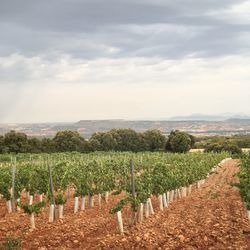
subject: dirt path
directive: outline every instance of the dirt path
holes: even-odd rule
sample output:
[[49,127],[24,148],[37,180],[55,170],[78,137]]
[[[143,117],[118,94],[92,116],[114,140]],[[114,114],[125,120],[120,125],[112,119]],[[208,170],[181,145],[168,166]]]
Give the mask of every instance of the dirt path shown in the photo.
[[126,232],[124,236],[117,234],[117,224],[115,215],[109,215],[109,210],[116,202],[118,198],[112,198],[110,204],[104,204],[100,207],[96,207],[77,214],[73,214],[73,199],[68,202],[65,209],[65,219],[51,224],[47,223],[48,217],[48,213],[47,209],[36,219],[37,229],[31,232],[29,229],[29,218],[24,214],[20,213],[4,215],[5,204],[0,201],[0,242],[8,235],[13,235],[22,239],[22,249],[38,249],[42,250],[49,249],[217,249],[250,249],[250,226],[238,190],[229,184],[238,180],[233,176],[238,170],[237,161],[231,160],[223,165],[218,171],[210,176],[208,182],[199,190],[193,192],[190,196],[174,202],[166,209],[160,213],[157,201],[153,201],[156,212],[156,214],[145,221],[132,228],[128,228],[125,220],[125,226]]
[[237,161],[231,160],[223,165],[218,171],[210,176],[208,182],[203,186],[201,190],[195,192],[190,196],[170,204],[169,208],[134,228],[127,236],[121,237],[115,241],[111,239],[106,244],[105,249],[185,249],[250,249],[250,224],[247,218],[245,208],[244,208],[237,189],[232,187],[230,183],[238,181],[233,175],[238,171]]

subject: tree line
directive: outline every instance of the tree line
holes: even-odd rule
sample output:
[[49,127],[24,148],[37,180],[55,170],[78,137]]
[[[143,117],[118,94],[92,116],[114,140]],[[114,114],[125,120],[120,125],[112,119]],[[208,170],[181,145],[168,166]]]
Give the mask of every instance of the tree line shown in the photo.
[[204,137],[196,138],[196,142],[194,148],[204,148],[205,152],[211,152],[218,153],[224,151],[226,151],[233,154],[238,154],[242,153],[242,149],[240,148],[250,148],[250,135],[246,134],[248,135],[244,135],[224,136],[220,136]]
[[0,137],[0,153],[43,153],[66,152],[71,152],[75,151],[84,153],[96,151],[129,151],[133,152],[152,151],[186,152],[194,145],[195,141],[193,136],[177,130],[171,132],[168,137],[162,134],[160,130],[156,129],[151,129],[144,132],[137,132],[131,129],[113,129],[107,132],[97,132],[93,134],[89,140],[87,140],[80,135],[77,131],[66,130],[57,132],[53,138],[44,138],[40,139],[33,137],[28,137],[25,133],[14,131],[13,130]]
[[240,148],[250,148],[250,134],[245,134],[241,135],[225,136],[207,136],[196,138],[196,141],[195,148],[205,148],[210,144],[218,144],[223,145],[228,143],[231,144],[238,146]]

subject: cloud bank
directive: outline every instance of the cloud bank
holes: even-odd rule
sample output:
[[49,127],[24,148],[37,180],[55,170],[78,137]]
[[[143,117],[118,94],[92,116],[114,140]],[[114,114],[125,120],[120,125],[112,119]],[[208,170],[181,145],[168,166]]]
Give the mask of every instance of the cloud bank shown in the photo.
[[179,0],[175,1],[161,0],[139,0],[135,1],[109,0],[105,1],[65,0],[44,1],[22,0],[3,0],[0,4],[0,28],[1,32],[0,53],[0,122],[23,122],[74,121],[82,119],[122,118],[131,119],[149,118],[154,119],[193,113],[238,112],[249,114],[249,95],[250,35],[250,1],[232,0],[203,0]]

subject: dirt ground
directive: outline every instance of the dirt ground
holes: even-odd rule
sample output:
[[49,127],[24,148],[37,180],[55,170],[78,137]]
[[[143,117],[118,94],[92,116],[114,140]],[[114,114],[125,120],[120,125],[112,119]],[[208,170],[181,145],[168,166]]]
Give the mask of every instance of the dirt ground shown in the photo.
[[22,249],[38,249],[42,250],[51,249],[143,249],[244,249],[250,249],[250,224],[243,204],[239,195],[239,191],[230,184],[238,181],[234,174],[239,170],[237,160],[230,160],[223,165],[217,172],[212,174],[202,188],[193,192],[190,196],[175,201],[162,211],[159,210],[159,206],[156,199],[153,199],[153,205],[156,213],[136,226],[131,226],[129,219],[131,217],[128,209],[123,212],[125,234],[121,236],[118,232],[116,216],[109,214],[109,210],[118,201],[119,197],[110,197],[110,201],[107,205],[103,202],[101,206],[96,206],[85,210],[76,214],[73,213],[73,198],[68,200],[65,209],[65,218],[52,224],[48,224],[48,208],[44,209],[40,215],[36,217],[36,225],[37,229],[32,231],[29,228],[29,219],[27,215],[21,212],[10,214],[6,214],[6,205],[1,199],[0,204],[0,242],[2,242],[7,235],[18,237],[22,240]]

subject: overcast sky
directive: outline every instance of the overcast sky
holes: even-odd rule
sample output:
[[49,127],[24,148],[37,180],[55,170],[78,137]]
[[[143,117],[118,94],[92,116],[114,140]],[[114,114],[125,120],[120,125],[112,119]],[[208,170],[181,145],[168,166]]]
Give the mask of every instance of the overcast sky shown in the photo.
[[174,116],[196,113],[214,114],[227,112],[250,114],[250,0],[96,0],[0,0],[0,122],[36,122],[77,121],[81,119],[104,119],[113,118],[136,119],[162,119]]

